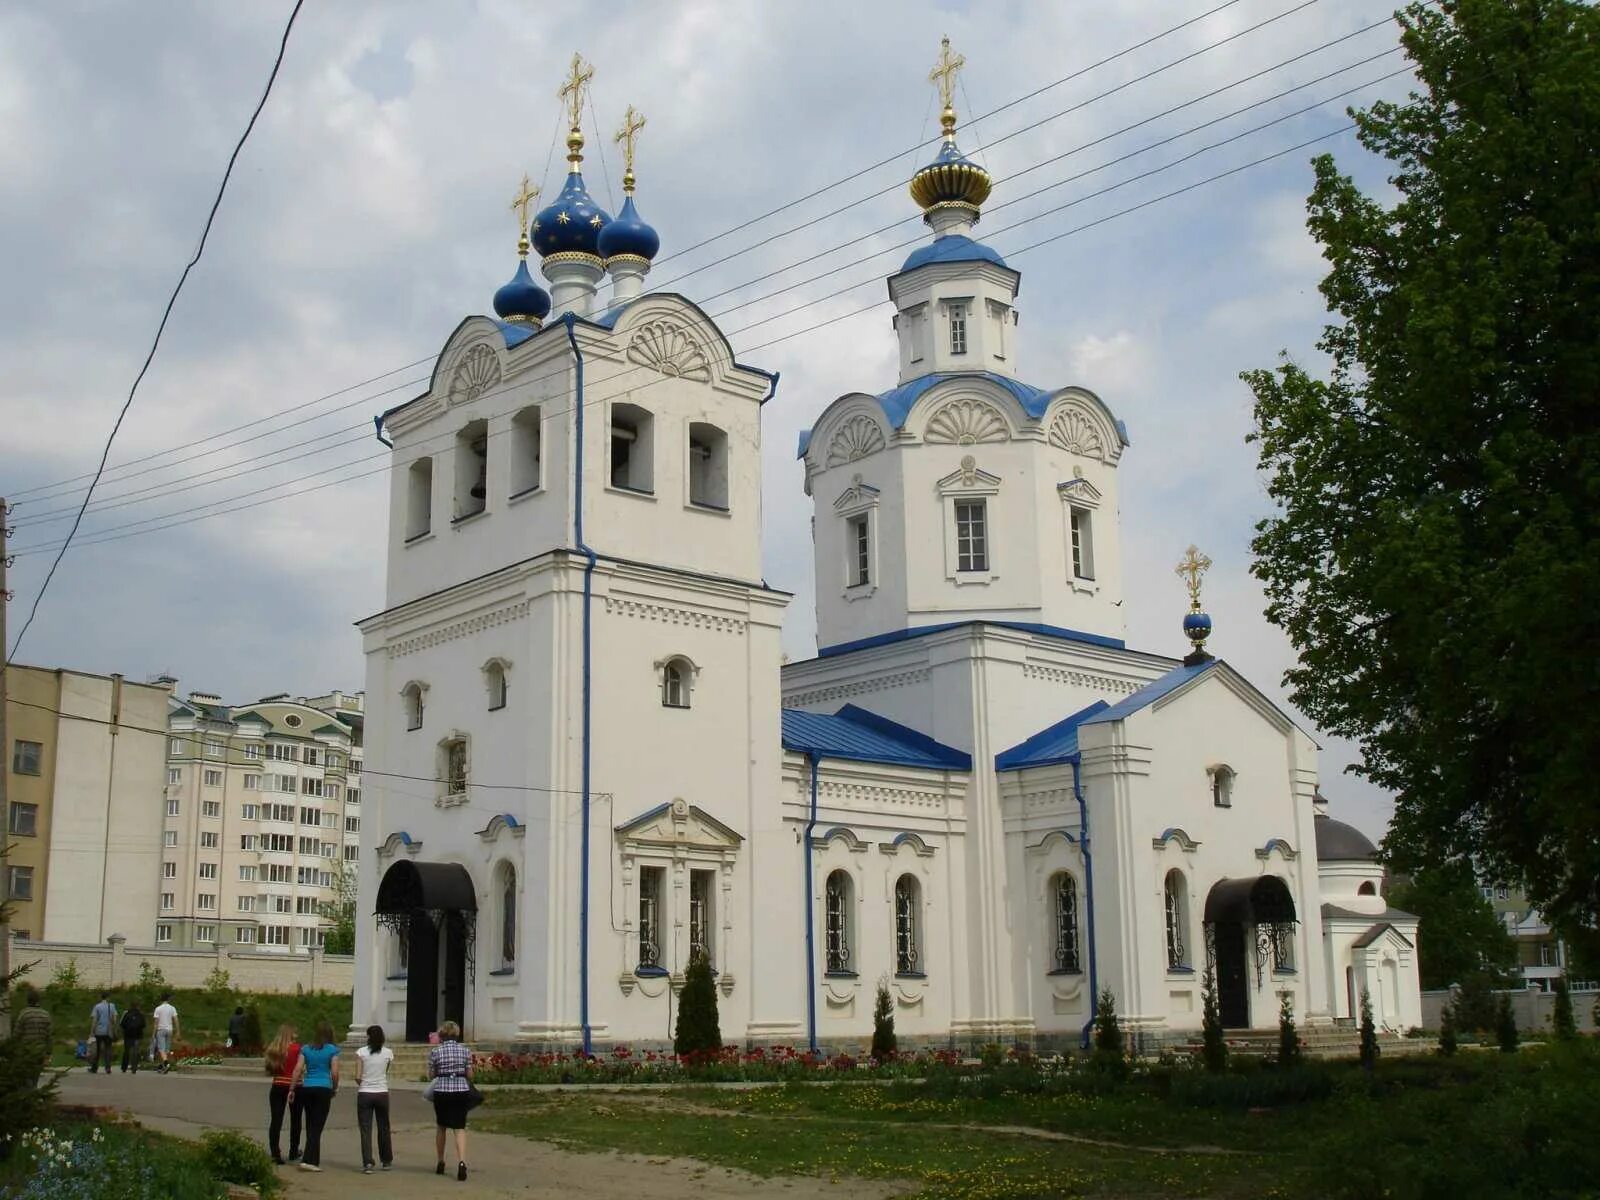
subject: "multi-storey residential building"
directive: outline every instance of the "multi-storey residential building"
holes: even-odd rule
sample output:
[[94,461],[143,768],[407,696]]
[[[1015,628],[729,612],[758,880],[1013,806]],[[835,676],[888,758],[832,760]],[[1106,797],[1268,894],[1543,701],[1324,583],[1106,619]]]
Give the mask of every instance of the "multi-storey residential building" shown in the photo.
[[1481,892],[1494,908],[1497,918],[1516,943],[1518,971],[1524,983],[1548,991],[1554,988],[1556,979],[1567,972],[1567,950],[1565,944],[1538,909],[1533,906],[1523,890],[1513,885],[1497,883],[1481,885]]
[[191,691],[187,700],[171,700],[158,911],[153,923],[154,942],[182,948],[222,943],[301,952],[324,944],[325,907],[338,899],[341,874],[358,860],[360,835],[361,697],[339,694],[309,699],[278,695],[241,706],[225,706],[218,695]]
[[107,676],[13,664],[6,668],[7,800],[3,838],[7,849],[0,884],[10,908],[10,927],[19,936],[40,940],[97,943],[118,932],[136,941],[146,937],[156,917],[164,736],[168,692],[162,687],[130,682],[115,674]]

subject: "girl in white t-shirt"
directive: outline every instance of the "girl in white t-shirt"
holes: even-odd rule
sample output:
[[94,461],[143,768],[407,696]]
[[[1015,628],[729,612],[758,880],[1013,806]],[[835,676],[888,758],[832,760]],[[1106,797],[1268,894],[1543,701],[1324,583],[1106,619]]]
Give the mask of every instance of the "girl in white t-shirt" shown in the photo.
[[360,1136],[363,1173],[371,1174],[375,1168],[372,1150],[372,1125],[376,1117],[378,1140],[378,1160],[385,1171],[391,1169],[393,1160],[391,1135],[388,1075],[394,1056],[393,1051],[385,1046],[385,1036],[381,1026],[373,1025],[367,1029],[367,1044],[357,1051],[358,1065],[357,1113]]

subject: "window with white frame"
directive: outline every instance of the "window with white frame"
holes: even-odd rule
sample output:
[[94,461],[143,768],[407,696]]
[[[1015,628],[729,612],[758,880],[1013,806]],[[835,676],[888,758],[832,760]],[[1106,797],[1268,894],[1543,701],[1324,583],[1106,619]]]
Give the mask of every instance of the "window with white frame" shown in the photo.
[[255,865],[240,865],[238,868],[238,877],[240,882],[256,882],[258,869]]
[[295,818],[295,809],[292,804],[282,803],[269,803],[262,806],[261,811],[263,819],[272,821],[292,823]]
[[259,760],[262,758],[262,746],[258,743],[246,743],[243,747],[243,754],[246,759]]
[[213,831],[209,831],[200,833],[200,848],[219,848],[219,834]]
[[198,911],[215,911],[217,906],[217,893],[202,893],[196,893],[196,907]]
[[201,815],[208,818],[220,818],[222,814],[222,806],[220,801],[207,800],[202,802]]
[[163,892],[160,896],[160,911],[165,912],[171,912],[175,906],[175,894],[171,892]]
[[38,824],[38,805],[14,801],[9,806],[7,830],[11,835],[32,837],[37,836]]
[[346,844],[343,849],[343,860],[347,863],[355,863],[359,861],[359,846],[355,844]]
[[825,969],[828,974],[855,975],[852,958],[854,937],[853,885],[849,872],[837,868],[828,875],[825,886]]
[[361,801],[361,793],[359,789],[351,788],[346,791],[346,805],[359,805]]
[[489,711],[497,711],[505,708],[508,700],[508,683],[505,663],[498,659],[492,659],[482,668],[487,694]]
[[215,925],[209,924],[197,924],[195,931],[195,938],[197,942],[215,942],[216,938],[216,929]]
[[180,785],[182,776],[180,768],[169,768],[167,772],[167,781],[168,785]]
[[871,581],[871,530],[869,513],[861,513],[847,519],[847,550],[850,567],[849,576],[849,587],[867,586]]
[[209,740],[204,743],[205,755],[212,757],[218,757],[222,755],[224,750],[224,745],[221,741]]
[[299,750],[296,745],[284,743],[269,743],[267,748],[268,752],[267,757],[272,760],[298,762],[299,758]]
[[173,937],[173,928],[171,924],[163,923],[158,923],[156,927],[156,936],[155,940],[159,944],[172,942]]
[[177,875],[177,863],[169,861],[162,864],[162,878],[167,879],[176,879]]
[[276,784],[276,790],[280,793],[295,794],[298,790],[295,777],[288,775],[279,775],[273,777]]
[[169,740],[169,756],[179,756],[185,753],[185,743],[182,739],[174,737]]
[[198,865],[198,878],[202,879],[213,880],[218,877],[218,864],[213,862],[203,862]]
[[423,686],[419,683],[411,682],[402,689],[402,696],[406,719],[406,727],[409,732],[423,727],[424,709]]
[[255,791],[259,791],[261,787],[261,775],[257,774],[247,773],[243,775],[243,786],[244,790]]
[[262,850],[271,853],[293,853],[293,836],[282,834],[264,834],[260,836],[259,845]]
[[1078,898],[1076,879],[1069,872],[1057,872],[1050,880],[1053,944],[1051,960],[1053,974],[1080,974]]
[[319,838],[300,837],[298,845],[299,854],[316,857],[320,855],[321,843]]
[[270,896],[269,911],[279,914],[290,914],[293,909],[293,902],[289,896]]
[[1187,890],[1183,873],[1175,869],[1166,874],[1164,885],[1165,938],[1167,962],[1170,970],[1189,969]]
[[714,967],[716,962],[715,931],[715,890],[716,872],[712,870],[697,870],[690,871],[690,959],[703,955],[708,963]]
[[240,849],[244,852],[254,852],[257,847],[257,835],[252,833],[240,834]]
[[320,753],[318,749],[314,747],[305,747],[303,754],[303,764],[310,766],[316,766],[319,762]]
[[660,968],[662,964],[661,944],[662,910],[666,868],[657,866],[646,866],[639,869],[638,964],[640,968]]
[[686,709],[690,707],[691,699],[693,668],[684,658],[671,658],[662,666],[662,705],[666,707]]
[[950,352],[953,355],[963,355],[967,353],[967,304],[963,302],[950,302],[946,305]]
[[276,884],[289,884],[292,880],[291,867],[285,864],[268,864],[265,868],[265,882]]
[[345,833],[359,833],[360,829],[360,820],[359,816],[346,816],[344,822]]
[[253,803],[245,803],[241,805],[241,818],[247,821],[253,821],[259,819],[260,813],[260,805]]
[[255,944],[257,930],[253,927],[234,927],[234,939],[236,944],[246,945]]
[[340,787],[336,784],[325,782],[324,783],[323,797],[328,800],[333,801],[338,801],[340,797]]
[[1213,805],[1221,809],[1231,807],[1234,783],[1236,775],[1232,768],[1224,764],[1218,764],[1208,768]]
[[954,507],[956,531],[957,567],[958,572],[987,572],[989,568],[989,555],[988,551],[986,501],[980,500],[956,500]]
[[259,926],[259,940],[261,944],[285,946],[289,944],[289,926],[280,924],[264,925]]
[[33,896],[34,870],[32,866],[11,865],[7,869],[7,898],[13,900],[31,900]]
[[1069,504],[1071,565],[1073,577],[1090,581],[1094,579],[1094,563],[1092,515],[1089,509]]
[[896,974],[902,976],[919,976],[924,974],[921,946],[922,905],[920,884],[914,876],[903,873],[896,882],[894,892],[895,947]]
[[1007,357],[1008,342],[1006,329],[1010,319],[1010,310],[1008,306],[993,300],[987,300],[986,306],[994,357],[1003,360]]
[[165,830],[163,837],[163,843],[166,848],[175,848],[178,843],[178,831],[174,830]]

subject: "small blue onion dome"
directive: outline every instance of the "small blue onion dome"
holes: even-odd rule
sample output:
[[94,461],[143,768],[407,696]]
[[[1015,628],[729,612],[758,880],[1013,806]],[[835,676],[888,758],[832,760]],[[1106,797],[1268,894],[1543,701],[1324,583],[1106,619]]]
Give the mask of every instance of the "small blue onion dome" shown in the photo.
[[636,257],[649,262],[659,252],[660,238],[656,231],[639,216],[631,193],[626,197],[620,213],[600,231],[597,246],[599,255],[608,260],[618,257]]
[[551,310],[551,297],[531,276],[525,258],[519,264],[512,279],[496,291],[493,301],[494,310],[502,320],[509,322],[523,322],[539,326]]
[[575,163],[563,188],[554,201],[538,213],[532,227],[532,243],[542,257],[572,253],[598,256],[598,242],[601,232],[612,219],[589,195]]

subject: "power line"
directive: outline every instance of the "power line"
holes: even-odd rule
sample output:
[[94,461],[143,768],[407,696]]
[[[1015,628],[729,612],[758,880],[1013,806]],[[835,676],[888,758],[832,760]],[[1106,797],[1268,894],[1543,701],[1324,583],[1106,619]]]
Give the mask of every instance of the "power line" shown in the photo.
[[[1197,132],[1367,64],[1400,52],[1398,47],[1393,47],[1349,64],[1212,118],[1081,172],[1067,177],[995,206],[989,210],[991,214],[1015,205]],[[184,486],[190,480],[229,471],[236,475],[254,473],[365,440],[363,435],[339,441],[300,455],[278,458],[284,451],[323,441],[320,437],[279,448],[266,454],[175,480],[171,480],[132,492],[119,494],[112,502],[104,502],[92,506],[96,512],[162,498],[222,481],[213,479],[207,483],[194,483]],[[1326,97],[1312,104],[1290,112],[1154,169],[1036,214],[995,231],[995,235],[1004,234],[1030,222],[1040,219],[1182,163],[1211,150],[1313,110],[1343,97],[1406,73],[1405,68]],[[1276,70],[1288,64],[1347,40],[1356,34],[1349,34],[1246,76],[1094,139],[1071,148],[1040,163],[1024,168],[1008,178],[1014,179],[1138,128]],[[859,265],[920,240],[913,238],[867,255],[749,301],[712,314],[713,318],[720,317],[747,305],[761,302],[838,273],[852,266]],[[731,332],[737,333],[788,315],[876,280],[875,277],[808,301]],[[58,514],[74,511],[69,507],[45,512],[17,524],[23,528],[50,523],[61,518]],[[916,218],[906,218],[852,239],[823,254],[831,253],[889,230]],[[803,264],[796,262],[766,273],[708,298],[713,299]],[[366,422],[360,423],[333,431],[328,437],[366,429]],[[381,396],[422,381],[421,377],[375,394]],[[320,471],[272,486],[276,488],[327,473]],[[548,375],[530,379],[522,379],[514,386],[521,387],[553,376]],[[278,459],[255,467],[243,467],[248,463],[259,462],[263,459]],[[1366,32],[1376,26],[1370,25],[1354,32]],[[341,465],[353,465],[368,458]],[[126,497],[145,496],[143,500]],[[355,403],[368,402],[374,396]],[[192,457],[207,457],[203,454]]]
[[285,26],[278,51],[262,94],[243,132],[234,146],[193,256],[185,266],[167,302],[148,352],[106,441],[98,467],[86,490],[80,511],[33,601],[29,614],[11,649],[10,656],[14,657],[36,616],[41,602],[79,526],[95,487],[105,469],[112,445],[141,383],[154,359],[162,336],[180,293],[191,271],[201,258],[235,164],[268,99],[285,55],[289,37],[304,1],[296,0]]

